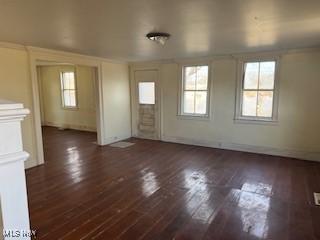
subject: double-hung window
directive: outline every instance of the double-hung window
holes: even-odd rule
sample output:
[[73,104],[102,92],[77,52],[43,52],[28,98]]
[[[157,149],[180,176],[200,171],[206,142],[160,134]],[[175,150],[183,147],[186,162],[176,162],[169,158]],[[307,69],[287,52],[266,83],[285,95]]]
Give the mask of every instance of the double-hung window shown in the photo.
[[236,119],[241,120],[271,121],[277,120],[277,108],[278,88],[276,79],[277,65],[277,60],[267,60],[263,61],[254,61],[240,62],[240,77],[238,87],[238,91],[236,115]]
[[180,115],[193,116],[205,117],[209,115],[208,111],[209,111],[209,65],[199,65],[197,66],[184,66],[182,69],[182,84],[180,112]]
[[69,72],[61,72],[60,75],[61,85],[62,105],[63,108],[77,108],[77,93],[76,84],[75,73],[71,71],[67,71]]

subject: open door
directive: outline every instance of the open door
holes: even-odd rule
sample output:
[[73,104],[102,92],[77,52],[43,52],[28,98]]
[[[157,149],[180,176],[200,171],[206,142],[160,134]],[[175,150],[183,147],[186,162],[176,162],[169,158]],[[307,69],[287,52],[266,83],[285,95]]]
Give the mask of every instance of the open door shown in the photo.
[[134,73],[136,92],[136,98],[137,128],[137,137],[147,139],[160,140],[160,116],[159,97],[158,70],[139,70]]

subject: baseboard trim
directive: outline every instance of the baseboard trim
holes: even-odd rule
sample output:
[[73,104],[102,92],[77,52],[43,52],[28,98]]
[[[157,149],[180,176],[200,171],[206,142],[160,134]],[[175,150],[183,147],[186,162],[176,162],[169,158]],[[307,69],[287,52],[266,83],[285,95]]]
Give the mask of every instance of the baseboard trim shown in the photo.
[[278,156],[285,157],[294,158],[303,160],[314,161],[320,162],[320,152],[313,152],[297,150],[287,149],[282,149],[270,147],[255,146],[235,143],[220,142],[212,141],[206,141],[200,140],[181,137],[163,135],[161,139],[162,141],[167,142],[179,143],[183,144],[201,146],[214,148],[230,150],[246,152]]
[[87,126],[78,125],[68,124],[61,124],[49,122],[44,122],[43,125],[44,126],[54,127],[61,128],[77,130],[83,131],[96,132],[97,132],[96,128],[91,127]]
[[124,135],[120,136],[117,136],[105,138],[104,145],[106,145],[121,141],[125,140],[126,139],[131,138],[131,135]]

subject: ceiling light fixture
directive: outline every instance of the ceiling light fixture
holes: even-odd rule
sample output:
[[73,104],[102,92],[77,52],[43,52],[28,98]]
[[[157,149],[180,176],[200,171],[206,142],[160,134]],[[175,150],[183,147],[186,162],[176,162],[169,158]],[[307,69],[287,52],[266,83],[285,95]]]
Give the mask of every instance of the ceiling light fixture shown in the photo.
[[151,32],[147,34],[146,37],[150,40],[162,45],[164,45],[169,38],[170,36],[171,35],[167,33],[157,32]]

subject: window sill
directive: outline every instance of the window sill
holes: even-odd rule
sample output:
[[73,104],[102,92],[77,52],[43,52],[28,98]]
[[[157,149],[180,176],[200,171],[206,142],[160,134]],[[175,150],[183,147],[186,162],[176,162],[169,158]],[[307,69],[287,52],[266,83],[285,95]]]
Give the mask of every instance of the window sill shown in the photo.
[[206,115],[200,116],[202,115],[177,115],[177,119],[180,120],[189,120],[204,121],[208,121],[212,120],[210,118],[210,116]]
[[62,107],[63,110],[68,110],[75,111],[79,110],[79,107]]
[[241,118],[237,118],[239,119],[234,119],[234,123],[239,124],[243,124],[260,125],[274,125],[274,126],[278,125],[279,122],[276,120],[269,119],[271,120],[265,119],[257,119]]

